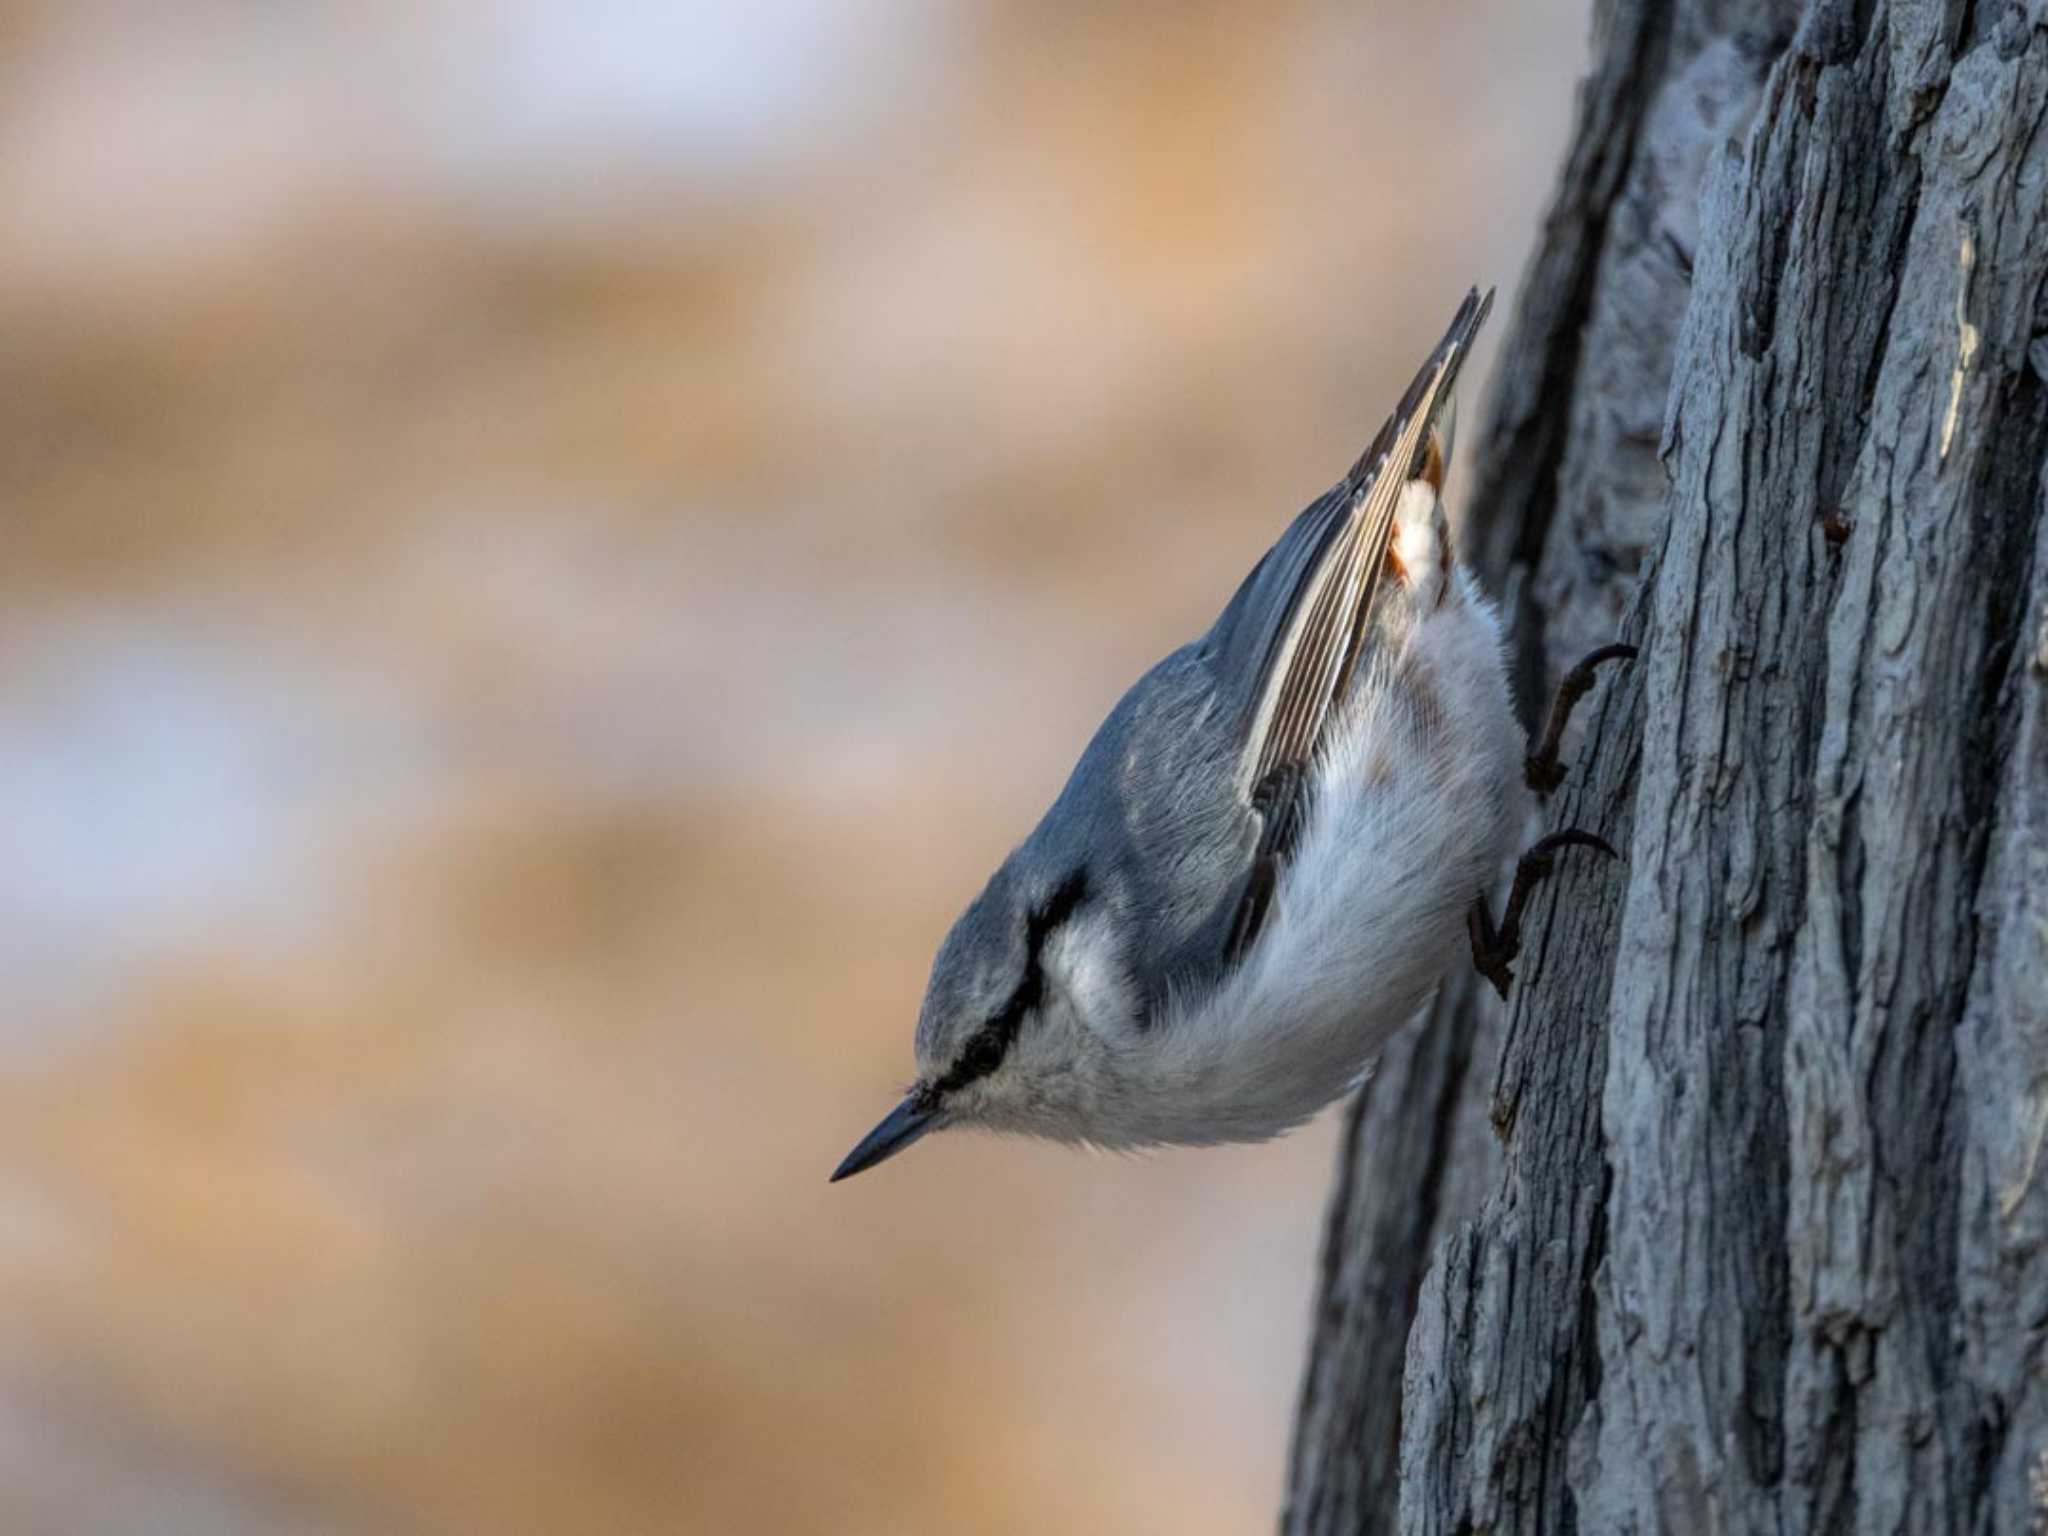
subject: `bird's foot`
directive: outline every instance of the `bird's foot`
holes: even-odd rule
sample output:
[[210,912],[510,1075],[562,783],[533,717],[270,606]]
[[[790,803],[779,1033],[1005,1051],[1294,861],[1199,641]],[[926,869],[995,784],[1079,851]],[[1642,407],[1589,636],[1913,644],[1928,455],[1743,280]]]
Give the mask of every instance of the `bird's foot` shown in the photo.
[[1468,927],[1475,969],[1491,983],[1504,1001],[1514,976],[1510,964],[1517,958],[1521,945],[1521,923],[1526,903],[1538,885],[1553,872],[1555,851],[1568,846],[1590,847],[1610,857],[1617,857],[1616,850],[1600,836],[1577,829],[1567,829],[1541,838],[1519,859],[1506,906],[1498,927],[1493,922],[1485,892],[1481,890],[1468,913]]
[[1540,796],[1546,796],[1562,784],[1568,766],[1560,760],[1559,753],[1562,738],[1570,717],[1580,700],[1594,686],[1596,667],[1611,660],[1632,659],[1638,654],[1635,646],[1618,643],[1597,648],[1569,670],[1559,684],[1541,743],[1525,760],[1525,781]]

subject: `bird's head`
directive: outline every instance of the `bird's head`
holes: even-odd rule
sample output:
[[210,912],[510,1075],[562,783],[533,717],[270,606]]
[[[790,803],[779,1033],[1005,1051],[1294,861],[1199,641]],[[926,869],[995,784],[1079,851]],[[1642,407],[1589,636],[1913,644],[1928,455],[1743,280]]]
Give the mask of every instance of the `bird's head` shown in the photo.
[[903,1099],[850,1153],[832,1176],[835,1181],[874,1166],[933,1130],[962,1125],[1076,1141],[1094,1140],[1105,1097],[1114,1094],[1119,1061],[1143,1032],[1118,946],[1107,893],[1093,888],[1086,867],[1043,859],[1028,845],[1014,853],[952,927],[935,960],[914,1038],[918,1077]]

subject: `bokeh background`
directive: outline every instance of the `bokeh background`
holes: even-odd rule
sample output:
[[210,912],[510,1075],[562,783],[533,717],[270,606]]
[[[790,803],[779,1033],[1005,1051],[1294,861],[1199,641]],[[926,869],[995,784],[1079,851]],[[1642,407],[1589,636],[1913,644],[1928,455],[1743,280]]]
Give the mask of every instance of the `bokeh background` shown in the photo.
[[10,0],[0,8],[0,1528],[8,1532],[1236,1532],[1267,1527],[1278,1500],[1335,1121],[1266,1148],[1117,1159],[956,1136],[829,1192],[824,1174],[900,1088],[929,955],[953,914],[1051,796],[1093,724],[1144,663],[1201,628],[1284,520],[1343,470],[1471,281],[1511,287],[1539,223],[1584,49],[1584,0],[1300,0],[1257,6],[804,0],[650,6],[617,0]]

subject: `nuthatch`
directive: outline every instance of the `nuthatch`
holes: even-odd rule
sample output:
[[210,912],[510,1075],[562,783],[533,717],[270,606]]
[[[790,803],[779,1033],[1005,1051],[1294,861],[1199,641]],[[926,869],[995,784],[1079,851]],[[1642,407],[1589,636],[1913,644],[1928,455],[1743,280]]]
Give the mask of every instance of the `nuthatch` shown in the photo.
[[917,1084],[842,1163],[834,1180],[868,1169],[935,1128],[975,1126],[1111,1147],[1263,1140],[1295,1126],[1358,1083],[1445,975],[1465,934],[1477,966],[1505,996],[1527,894],[1565,843],[1614,851],[1593,835],[1569,830],[1544,839],[1524,858],[1498,928],[1484,899],[1525,818],[1524,779],[1541,792],[1555,785],[1557,736],[1598,662],[1634,653],[1607,646],[1569,675],[1541,748],[1525,759],[1498,613],[1454,555],[1440,498],[1450,448],[1453,384],[1492,302],[1473,291],[1368,449],[1337,486],[1304,510],[1251,572],[1207,634],[1157,663],[1113,708],[1039,826],[1005,860],[939,947],[916,1031]]

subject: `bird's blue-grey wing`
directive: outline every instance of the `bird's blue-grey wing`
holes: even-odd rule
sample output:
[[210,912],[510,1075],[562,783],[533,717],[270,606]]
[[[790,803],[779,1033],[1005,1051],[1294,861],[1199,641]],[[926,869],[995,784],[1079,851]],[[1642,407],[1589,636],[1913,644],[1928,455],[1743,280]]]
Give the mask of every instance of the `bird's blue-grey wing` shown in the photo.
[[1371,611],[1380,587],[1398,491],[1416,473],[1452,383],[1491,301],[1473,293],[1367,450],[1338,485],[1300,514],[1249,575],[1205,637],[1167,657],[1120,701],[1081,757],[1060,797],[1030,839],[1049,866],[1095,868],[1105,897],[1121,907],[1127,929],[1144,937],[1131,945],[1131,979],[1151,1013],[1170,991],[1229,965],[1258,933],[1281,868],[1307,815],[1306,791],[1315,753],[1345,683],[1372,644]]
[[1249,945],[1263,921],[1277,876],[1307,813],[1305,794],[1312,763],[1350,678],[1370,645],[1372,611],[1383,581],[1401,486],[1422,471],[1439,417],[1493,298],[1473,290],[1373,441],[1339,484],[1303,512],[1250,574],[1203,643],[1239,739],[1235,778],[1236,790],[1261,821],[1258,847],[1227,924],[1225,948],[1235,955]]
[[1208,637],[1218,680],[1234,691],[1243,737],[1241,788],[1248,797],[1274,768],[1311,759],[1337,699],[1369,636],[1368,619],[1386,567],[1396,502],[1402,486],[1420,470],[1435,425],[1492,300],[1470,292],[1447,331],[1372,442],[1340,483],[1300,514],[1247,578]]

